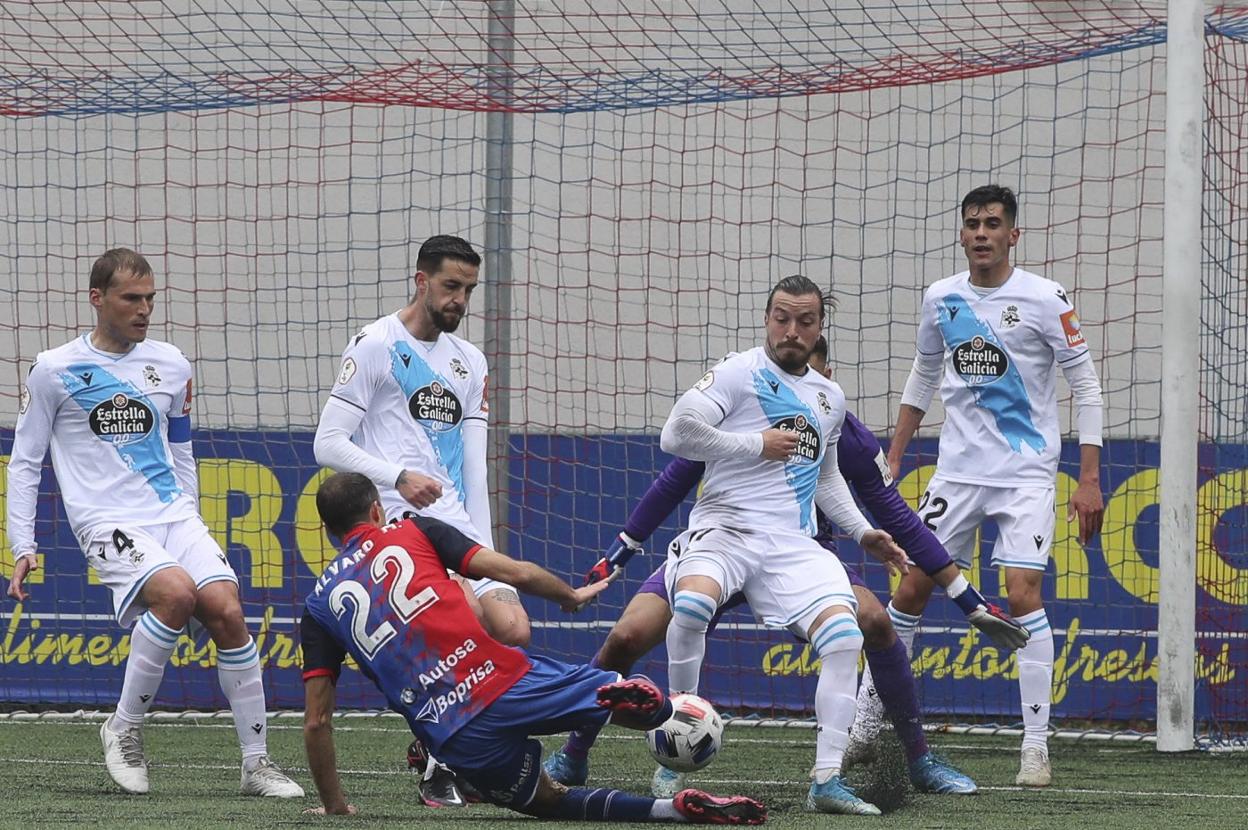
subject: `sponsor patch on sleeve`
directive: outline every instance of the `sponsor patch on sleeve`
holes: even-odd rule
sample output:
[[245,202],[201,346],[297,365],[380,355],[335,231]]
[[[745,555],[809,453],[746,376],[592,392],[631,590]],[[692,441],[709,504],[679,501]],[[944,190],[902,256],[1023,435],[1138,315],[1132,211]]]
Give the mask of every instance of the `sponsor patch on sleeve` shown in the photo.
[[1074,309],[1061,313],[1060,317],[1066,338],[1067,345],[1072,348],[1085,344],[1085,339],[1082,334],[1078,317]]
[[182,411],[182,415],[186,416],[190,415],[192,409],[193,385],[192,379],[188,379],[185,391],[185,397]]
[[890,467],[882,450],[879,450],[875,456],[874,461],[880,473],[885,486],[892,486],[893,482],[893,478]]

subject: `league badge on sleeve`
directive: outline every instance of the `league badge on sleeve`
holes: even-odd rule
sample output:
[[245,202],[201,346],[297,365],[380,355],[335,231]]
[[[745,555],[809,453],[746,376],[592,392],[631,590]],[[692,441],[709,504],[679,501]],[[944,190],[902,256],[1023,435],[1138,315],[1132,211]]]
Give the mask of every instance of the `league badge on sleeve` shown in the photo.
[[1080,322],[1074,308],[1061,314],[1060,316],[1068,347],[1073,348],[1079,346],[1084,345],[1086,341],[1081,331]]
[[712,386],[714,382],[714,371],[708,371],[698,382],[694,384],[693,388],[700,391],[704,391]]
[[18,409],[19,415],[24,415],[29,408],[31,397],[28,386],[26,384],[22,384],[20,388],[19,399],[19,407]]
[[340,372],[336,380],[339,385],[344,385],[350,381],[356,372],[356,364],[352,357],[348,357],[343,360]]

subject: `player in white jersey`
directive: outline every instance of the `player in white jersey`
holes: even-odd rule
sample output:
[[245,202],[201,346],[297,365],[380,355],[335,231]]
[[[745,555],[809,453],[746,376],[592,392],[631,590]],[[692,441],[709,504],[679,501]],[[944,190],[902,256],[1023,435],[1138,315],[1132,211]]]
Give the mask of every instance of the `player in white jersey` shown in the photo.
[[[454,335],[478,280],[480,258],[466,241],[452,236],[434,236],[423,244],[417,256],[416,294],[406,307],[369,325],[350,339],[343,353],[341,367],[318,424],[314,447],[318,462],[335,470],[364,473],[377,484],[390,521],[409,511],[442,520],[487,547],[493,547],[486,460],[488,432],[487,364],[479,348]],[[530,641],[529,623],[513,587],[486,579],[473,584],[490,634],[506,644],[524,646]]]
[[[970,269],[935,283],[925,292],[914,366],[904,391],[894,438],[887,455],[894,476],[898,475],[902,456],[939,386],[945,411],[936,470],[918,510],[959,566],[969,568],[978,529],[985,520],[993,519],[999,530],[991,562],[1004,570],[1010,613],[1031,632],[1029,642],[1016,653],[1024,729],[1018,785],[1047,786],[1052,779],[1047,744],[1054,651],[1052,632],[1042,602],[1042,580],[1051,551],[1055,521],[1055,485],[1060,447],[1055,374],[1061,368],[1075,399],[1081,459],[1079,482],[1068,503],[1067,522],[1079,517],[1078,541],[1083,545],[1100,530],[1103,511],[1099,466],[1103,415],[1100,384],[1074,309],[1061,285],[1010,265],[1010,251],[1019,238],[1016,198],[1008,188],[987,186],[970,191],[961,203],[961,240]],[[913,568],[894,595],[889,610],[898,634],[911,649],[915,630],[933,586],[931,580]],[[860,723],[869,724],[871,713],[860,713]]]
[[855,620],[856,600],[842,565],[811,538],[816,531],[815,505],[877,557],[904,569],[904,554],[886,532],[873,529],[857,507],[837,466],[836,445],[845,415],[844,396],[839,386],[807,366],[825,317],[824,298],[818,286],[803,276],[790,276],[777,283],[767,300],[765,345],[731,357],[716,366],[677,401],[661,433],[662,450],[688,459],[707,462],[702,494],[691,515],[689,529],[672,544],[667,573],[673,618],[667,633],[671,690],[696,692],[709,623],[721,602],[742,591],[754,612],[769,626],[787,628],[809,641],[822,663],[814,702],[818,724],[815,779],[808,794],[807,808],[828,812],[878,814],[878,809],[854,795],[839,773],[853,718],[858,655],[864,640]]
[[[483,546],[493,548],[487,465],[488,423],[488,367],[481,351],[455,334],[477,282],[480,257],[465,239],[440,234],[427,240],[417,253],[416,293],[407,306],[366,326],[348,341],[334,386],[320,416],[314,444],[317,462],[341,472],[356,472],[368,476],[378,488],[389,521],[414,513],[444,521]],[[531,636],[529,620],[514,587],[489,579],[470,580],[472,601],[491,636],[507,645],[527,647]],[[451,805],[463,803],[451,780],[436,764],[428,764],[421,792],[427,802]]]
[[266,709],[257,649],[245,626],[235,574],[198,513],[196,468],[191,448],[192,371],[188,360],[175,346],[146,338],[156,294],[151,265],[134,251],[118,247],[97,258],[90,275],[89,296],[98,321],[92,332],[37,356],[22,393],[7,481],[7,522],[15,564],[7,595],[21,602],[30,598],[22,583],[39,562],[35,531],[36,505],[42,462],[49,449],[69,522],[89,564],[112,593],[116,618],[123,625],[135,624],[117,711],[100,727],[107,770],[125,792],[141,794],[150,790],[141,727],[178,638],[192,617],[204,625],[217,647],[218,677],[232,709],[243,755],[241,786],[243,794],[302,798],[304,791],[277,768],[267,756]]

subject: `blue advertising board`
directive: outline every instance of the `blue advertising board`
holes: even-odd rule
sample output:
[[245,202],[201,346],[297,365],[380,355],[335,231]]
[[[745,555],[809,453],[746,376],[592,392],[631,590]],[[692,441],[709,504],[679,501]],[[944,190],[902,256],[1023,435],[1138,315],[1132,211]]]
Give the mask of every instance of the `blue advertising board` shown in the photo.
[[[1055,633],[1054,717],[1151,722],[1155,714],[1158,447],[1151,442],[1109,441],[1101,465],[1107,517],[1101,536],[1083,547],[1063,518],[1078,469],[1076,447],[1065,448],[1058,483],[1058,524],[1044,599]],[[244,606],[262,657],[270,708],[302,707],[297,623],[305,594],[333,551],[315,516],[314,493],[324,473],[313,460],[311,433],[202,431],[195,434],[203,515],[239,575]],[[42,566],[28,582],[30,601],[0,606],[0,700],[10,705],[28,703],[113,705],[119,692],[129,639],[112,619],[109,593],[90,576],[63,514],[51,471],[46,469],[37,513]],[[667,459],[649,435],[516,436],[510,441],[508,542],[512,552],[575,579],[593,563]],[[1245,613],[1248,597],[1248,448],[1202,447],[1198,526],[1197,718],[1246,722],[1248,713],[1240,672],[1248,671]],[[912,656],[925,710],[956,716],[1017,718],[1016,661],[979,636],[937,591]],[[726,616],[709,649],[701,692],[729,710],[810,712],[819,665],[807,647],[784,632],[764,631],[743,608]],[[598,605],[575,617],[532,597],[524,601],[534,622],[533,649],[574,660],[592,656],[630,594],[660,558],[687,516],[689,501],[647,542],[647,552]],[[180,641],[159,698],[169,707],[225,708],[217,683],[213,646],[203,637]],[[935,440],[915,441],[899,487],[914,504],[934,469]],[[382,700],[354,670],[346,672],[340,686],[340,701],[349,706],[382,707]],[[885,598],[890,587],[887,574],[847,540],[841,554]],[[990,596],[1002,596],[1001,586],[985,555],[972,566],[971,578]],[[661,648],[639,668],[660,678],[665,674]],[[13,431],[0,429],[0,460],[6,463]],[[11,571],[7,542],[0,527],[4,573]],[[986,530],[984,550],[990,550],[992,529]]]

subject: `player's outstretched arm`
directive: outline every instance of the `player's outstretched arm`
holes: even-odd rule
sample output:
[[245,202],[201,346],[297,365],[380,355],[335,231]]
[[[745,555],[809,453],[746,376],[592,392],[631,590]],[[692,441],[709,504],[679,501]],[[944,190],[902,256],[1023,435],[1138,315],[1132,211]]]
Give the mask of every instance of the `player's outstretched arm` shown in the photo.
[[353,814],[357,811],[345,799],[336,765],[336,753],[333,736],[332,717],[335,706],[335,689],[333,678],[328,676],[309,677],[305,682],[305,698],[304,741],[310,769],[323,806],[307,811],[328,814]]
[[563,580],[535,564],[514,559],[504,554],[482,547],[469,560],[465,575],[477,578],[491,578],[511,585],[521,592],[557,602],[564,611],[577,611],[610,585],[619,572],[615,572],[605,579],[579,588],[574,588]]
[[626,520],[623,531],[618,534],[602,557],[586,575],[586,584],[606,578],[620,569],[637,553],[642,550],[642,544],[688,495],[697,484],[705,470],[705,464],[676,457],[668,463],[660,475],[651,485]]

